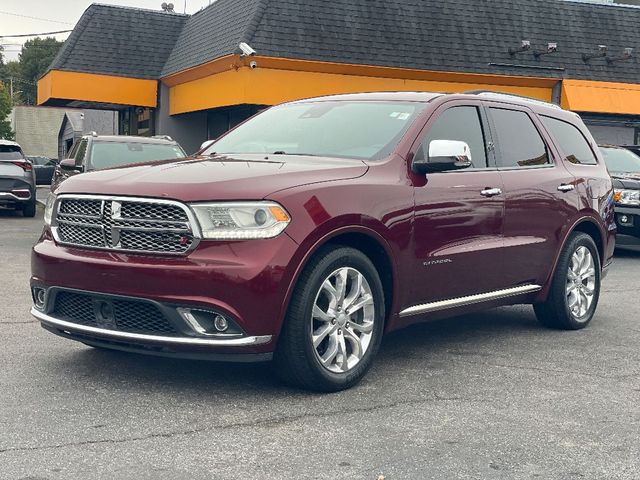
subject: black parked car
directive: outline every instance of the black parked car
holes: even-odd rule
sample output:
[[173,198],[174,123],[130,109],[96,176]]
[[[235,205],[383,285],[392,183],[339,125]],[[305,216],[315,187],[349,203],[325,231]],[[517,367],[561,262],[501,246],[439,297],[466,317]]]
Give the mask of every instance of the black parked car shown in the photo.
[[601,146],[600,149],[613,181],[615,192],[615,205],[616,221],[619,234],[640,237],[640,157],[625,147],[611,146]]
[[32,163],[37,185],[51,185],[55,169],[58,162],[56,159],[52,159],[44,156],[27,156],[26,158]]

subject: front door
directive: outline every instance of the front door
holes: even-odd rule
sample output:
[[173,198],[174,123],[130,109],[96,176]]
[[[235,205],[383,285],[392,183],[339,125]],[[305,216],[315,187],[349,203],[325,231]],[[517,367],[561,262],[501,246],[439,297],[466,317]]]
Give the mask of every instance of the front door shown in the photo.
[[454,140],[466,142],[470,148],[473,166],[468,169],[429,174],[425,176],[414,175],[415,207],[414,241],[415,249],[415,280],[412,292],[417,305],[495,291],[505,287],[503,279],[503,238],[502,234],[504,202],[502,179],[494,164],[494,156],[485,114],[479,102],[452,102],[440,108],[430,120],[415,155],[421,155],[428,151],[428,146],[432,140]]

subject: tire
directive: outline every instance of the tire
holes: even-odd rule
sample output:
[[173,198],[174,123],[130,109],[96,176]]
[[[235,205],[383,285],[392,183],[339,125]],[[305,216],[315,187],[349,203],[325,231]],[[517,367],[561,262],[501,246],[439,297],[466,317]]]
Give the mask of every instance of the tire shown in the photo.
[[22,210],[23,216],[28,218],[32,218],[35,217],[36,213],[36,201],[34,196],[31,201],[28,203],[23,205]]
[[598,250],[593,240],[589,235],[579,232],[574,232],[569,238],[560,256],[552,281],[548,298],[545,302],[533,306],[539,322],[547,327],[568,330],[578,330],[584,328],[591,322],[597,307],[600,291],[601,273],[600,260]]
[[[358,383],[368,371],[379,348],[384,329],[385,305],[383,287],[376,268],[368,257],[356,249],[338,246],[321,249],[312,259],[301,275],[293,293],[274,357],[276,372],[285,383],[315,391],[332,392],[348,389]],[[340,302],[340,285],[345,285],[343,297],[345,301]],[[339,304],[344,311],[338,309]]]

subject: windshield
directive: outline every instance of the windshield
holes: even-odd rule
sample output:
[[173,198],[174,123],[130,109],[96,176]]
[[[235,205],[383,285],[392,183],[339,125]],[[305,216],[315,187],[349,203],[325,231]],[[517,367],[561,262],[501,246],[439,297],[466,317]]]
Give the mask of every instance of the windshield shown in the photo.
[[601,147],[600,150],[602,154],[609,172],[616,173],[636,173],[640,172],[640,157],[627,149],[621,148]]
[[0,145],[0,160],[19,160],[24,158],[21,152],[20,147],[12,145]]
[[256,116],[229,133],[209,147],[203,154],[244,154],[249,153],[295,155],[306,155],[373,160],[380,159],[390,154],[419,113],[425,108],[426,104],[413,102],[333,101],[312,102],[284,105],[272,108]]
[[92,169],[98,170],[132,164],[160,160],[164,160],[184,158],[186,153],[177,145],[165,144],[151,144],[136,142],[103,142],[95,141],[92,146],[90,161]]

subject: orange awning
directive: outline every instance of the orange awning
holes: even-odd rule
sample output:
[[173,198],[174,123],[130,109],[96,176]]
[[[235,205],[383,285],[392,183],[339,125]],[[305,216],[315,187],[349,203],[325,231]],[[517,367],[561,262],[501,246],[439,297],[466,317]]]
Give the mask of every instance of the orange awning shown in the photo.
[[563,80],[562,107],[573,111],[582,112],[635,115],[640,115],[640,85],[633,84],[574,80]]

